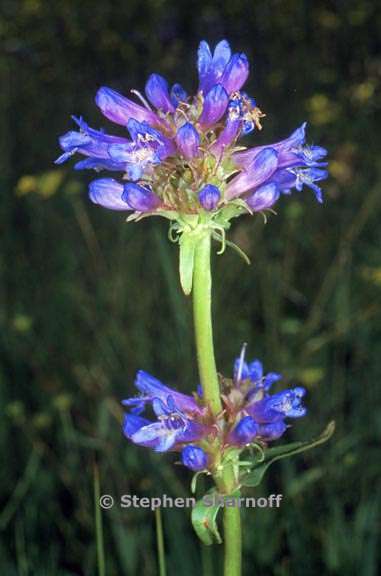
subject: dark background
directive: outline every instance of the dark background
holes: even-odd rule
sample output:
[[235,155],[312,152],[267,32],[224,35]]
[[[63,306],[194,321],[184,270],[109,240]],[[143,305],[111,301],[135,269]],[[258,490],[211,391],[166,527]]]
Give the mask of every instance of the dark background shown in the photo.
[[[280,200],[266,227],[261,216],[241,218],[232,228],[231,237],[248,252],[253,262],[250,268],[232,252],[214,258],[214,307],[218,366],[227,375],[243,341],[249,341],[249,355],[261,357],[269,370],[283,371],[287,380],[307,387],[309,414],[288,432],[288,440],[307,439],[320,432],[332,417],[337,421],[337,433],[327,445],[274,466],[257,495],[284,494],[280,510],[247,510],[244,514],[245,573],[276,576],[316,574],[372,576],[377,573],[377,519],[380,491],[377,478],[379,460],[381,348],[380,313],[381,268],[380,253],[380,125],[376,123],[376,92],[381,62],[375,46],[381,23],[376,1],[192,1],[84,0],[80,1],[3,0],[1,10],[0,220],[1,228],[0,293],[1,468],[0,569],[5,576],[96,575],[96,552],[94,502],[94,462],[98,466],[102,494],[189,495],[190,472],[173,465],[173,455],[160,456],[126,443],[120,431],[121,399],[132,394],[134,372],[141,367],[188,393],[197,383],[189,301],[180,292],[177,271],[177,247],[167,242],[167,223],[156,219],[126,225],[122,215],[104,210],[89,203],[85,187],[94,174],[73,172],[69,165],[57,169],[52,162],[59,155],[57,137],[72,127],[70,114],[82,115],[95,127],[112,128],[97,110],[92,97],[102,83],[128,94],[131,88],[143,89],[146,76],[154,70],[192,90],[196,87],[195,52],[201,38],[213,43],[225,36],[236,50],[247,52],[253,68],[247,88],[267,114],[263,133],[251,135],[248,144],[277,141],[307,119],[309,140],[330,150],[330,179],[324,183],[325,205],[318,205],[309,191]],[[107,575],[157,575],[154,516],[150,511],[116,509],[103,513]],[[220,548],[202,550],[191,529],[188,511],[163,511],[169,574],[218,574]]]

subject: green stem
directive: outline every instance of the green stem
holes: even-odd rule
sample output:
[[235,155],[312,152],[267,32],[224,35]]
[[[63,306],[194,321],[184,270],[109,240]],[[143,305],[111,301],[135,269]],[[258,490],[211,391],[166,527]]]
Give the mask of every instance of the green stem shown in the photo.
[[95,516],[96,542],[97,557],[98,571],[98,576],[105,576],[106,572],[105,565],[105,560],[104,545],[103,532],[102,513],[100,503],[100,486],[99,471],[98,466],[94,463],[94,494]]
[[[195,333],[199,373],[205,401],[209,406],[215,417],[222,411],[222,405],[214,352],[212,321],[212,307],[211,250],[211,238],[210,233],[206,233],[200,240],[196,247],[194,257],[193,288],[193,302]],[[224,576],[241,576],[241,550],[242,544],[240,511],[239,507],[224,507],[224,537],[225,543]],[[236,491],[236,486],[233,466],[231,465],[225,468],[221,476],[215,478],[217,486],[221,493],[228,495]]]
[[224,507],[224,535],[225,545],[224,568],[224,576],[239,576],[241,573],[241,549],[242,545],[240,509],[237,507]]
[[156,532],[157,544],[158,557],[159,567],[159,576],[166,576],[166,565],[164,545],[163,527],[162,524],[161,510],[160,507],[155,509]]
[[206,233],[200,240],[195,248],[194,261],[193,284],[193,307],[195,332],[197,355],[200,378],[205,402],[210,406],[211,410],[215,416],[222,410],[217,372],[214,353],[212,322],[211,299],[211,289],[212,285],[210,256],[211,248],[211,242],[210,233]]

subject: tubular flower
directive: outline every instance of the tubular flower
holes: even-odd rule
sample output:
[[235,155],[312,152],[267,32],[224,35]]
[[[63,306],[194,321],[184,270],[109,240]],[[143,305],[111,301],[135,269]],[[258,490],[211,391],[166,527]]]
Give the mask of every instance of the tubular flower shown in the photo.
[[[215,417],[205,403],[200,391],[192,396],[183,394],[163,384],[158,380],[144,371],[139,371],[136,376],[135,385],[141,395],[123,401],[124,405],[131,411],[125,415],[123,426],[124,435],[136,444],[150,448],[158,452],[174,451],[181,453],[181,462],[193,471],[208,471],[214,474],[226,457],[233,449],[238,453],[253,444],[266,447],[268,443],[281,437],[288,428],[287,419],[303,417],[306,413],[306,408],[301,403],[306,391],[299,386],[271,394],[269,389],[282,378],[277,372],[264,373],[262,364],[258,359],[248,363],[244,361],[244,350],[235,362],[233,379],[222,378],[223,392],[221,396],[225,409]],[[156,419],[147,419],[141,415],[148,405]]]
[[317,183],[327,177],[325,157],[328,151],[318,146],[307,146],[305,139],[306,122],[287,138],[277,143],[246,149],[239,140],[256,129],[261,130],[261,119],[265,116],[258,107],[255,99],[242,90],[249,76],[249,61],[244,53],[232,53],[228,42],[222,39],[212,51],[207,42],[201,41],[198,51],[197,64],[199,80],[196,96],[190,96],[179,83],[172,86],[159,74],[151,74],[145,86],[145,96],[131,90],[140,99],[138,103],[107,87],[101,87],[96,94],[95,102],[105,117],[126,129],[126,136],[114,136],[89,127],[82,118],[73,118],[79,129],[67,132],[59,140],[63,152],[55,162],[61,164],[77,153],[85,157],[74,165],[75,169],[109,170],[119,174],[120,182],[109,177],[93,181],[90,185],[90,200],[109,209],[131,211],[131,218],[154,213],[178,222],[191,217],[200,218],[225,229],[230,219],[246,212],[259,212],[271,208],[282,194],[289,194],[292,190],[301,191],[305,186],[313,191],[318,201],[322,203],[322,192]]

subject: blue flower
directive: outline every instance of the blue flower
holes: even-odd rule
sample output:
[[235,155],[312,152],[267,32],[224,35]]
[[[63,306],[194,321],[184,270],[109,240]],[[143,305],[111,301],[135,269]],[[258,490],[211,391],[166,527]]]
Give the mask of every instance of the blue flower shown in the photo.
[[285,421],[286,418],[298,418],[306,415],[306,409],[302,404],[302,399],[306,392],[304,388],[297,387],[270,394],[270,388],[283,377],[277,372],[264,373],[262,362],[256,359],[248,363],[244,360],[245,350],[244,345],[240,357],[234,362],[234,387],[231,393],[227,395],[227,410],[236,414],[235,426],[228,435],[228,441],[234,445],[243,446],[254,440],[267,442],[277,439],[282,436],[288,426]]
[[[251,444],[258,443],[263,446],[281,437],[289,427],[287,420],[291,418],[299,418],[307,414],[302,402],[306,390],[301,387],[290,388],[276,393],[270,393],[271,386],[282,378],[278,372],[265,373],[261,362],[257,359],[245,362],[245,346],[234,364],[234,378],[221,397],[225,405],[220,414],[214,416],[205,402],[201,391],[196,395],[192,396],[181,393],[167,386],[151,375],[141,370],[137,373],[135,385],[140,394],[127,399],[122,402],[130,412],[124,416],[123,429],[125,436],[135,444],[149,448],[157,452],[165,452],[170,451],[181,452],[182,463],[193,471],[209,470],[214,473],[225,456],[225,449],[229,455],[231,449],[240,451]],[[148,407],[155,417],[147,418],[142,414]],[[205,446],[211,447],[206,454]]]
[[[104,170],[119,174],[121,184],[127,186],[123,202],[130,192],[141,194],[137,203],[130,198],[125,207],[114,182],[108,191],[105,187],[106,178],[90,185],[90,200],[112,210],[128,210],[151,212],[182,222],[181,215],[200,213],[204,219],[206,210],[210,212],[210,220],[227,228],[230,219],[244,212],[245,202],[249,212],[259,212],[271,208],[283,194],[290,194],[293,190],[300,191],[306,186],[313,191],[318,201],[322,203],[322,190],[316,183],[328,177],[325,148],[306,144],[306,122],[285,139],[276,143],[245,149],[238,140],[257,129],[262,130],[261,120],[264,116],[253,97],[242,89],[249,76],[249,62],[245,53],[233,53],[228,42],[222,39],[212,50],[206,41],[201,42],[198,50],[197,65],[200,87],[193,97],[178,82],[171,85],[158,73],[150,74],[145,86],[145,97],[136,90],[131,90],[139,102],[129,99],[108,87],[101,87],[96,94],[95,101],[103,115],[126,130],[126,135],[116,136],[89,127],[83,119],[74,117],[79,129],[70,131],[59,138],[62,153],[55,162],[60,165],[76,154],[85,156],[74,165],[75,170],[92,169],[98,172]],[[219,198],[204,191],[211,181],[219,192]],[[143,201],[150,196],[150,209]]]
[[[124,417],[123,430],[126,437],[136,444],[151,448],[158,452],[164,452],[172,449],[179,450],[185,445],[196,442],[212,433],[210,425],[204,422],[206,414],[205,408],[199,406],[194,398],[176,391],[166,386],[154,377],[143,371],[139,371],[136,376],[135,385],[141,394],[123,401],[124,405],[130,408],[131,412]],[[145,418],[140,415],[146,409],[147,404],[151,407],[156,418],[154,421]]]
[[304,388],[298,387],[297,388],[285,390],[275,394],[269,395],[258,401],[257,400],[249,401],[245,408],[246,412],[250,414],[258,423],[273,423],[282,420],[286,417],[297,418],[306,415],[306,409],[302,404],[302,399],[306,392]]
[[[309,146],[305,144],[305,136],[306,122],[286,139],[273,145],[272,149],[277,155],[277,165],[273,172],[264,178],[259,185],[256,180],[253,186],[249,185],[251,175],[255,172],[255,168],[259,165],[265,168],[267,162],[263,155],[267,148],[262,146],[234,154],[232,159],[243,171],[228,184],[225,195],[231,198],[244,194],[248,204],[253,211],[258,211],[272,206],[277,200],[281,193],[288,194],[294,189],[301,191],[304,184],[312,189],[318,202],[322,202],[322,191],[314,182],[328,178],[328,172],[325,168],[328,163],[320,161],[326,156],[327,151],[319,146]],[[263,185],[270,187],[263,190]]]
[[243,381],[248,380],[254,385],[251,389],[263,389],[267,392],[274,383],[282,379],[282,375],[275,372],[264,374],[262,361],[256,359],[249,363],[245,362],[242,354],[240,357],[235,360],[234,367],[234,379],[238,384]]
[[228,437],[228,442],[234,445],[243,446],[251,443],[258,435],[258,425],[256,421],[250,416],[245,416],[237,423],[230,433]]
[[164,452],[187,443],[194,442],[206,436],[209,431],[207,427],[191,418],[178,407],[173,396],[169,395],[165,401],[157,397],[152,399],[152,409],[158,420],[152,422],[134,413],[128,414],[125,416],[123,428],[126,437],[136,444],[151,448],[155,451],[160,452]]
[[182,463],[187,467],[196,472],[201,471],[206,469],[208,465],[208,457],[204,450],[201,447],[193,445],[186,445],[182,450],[181,455]]

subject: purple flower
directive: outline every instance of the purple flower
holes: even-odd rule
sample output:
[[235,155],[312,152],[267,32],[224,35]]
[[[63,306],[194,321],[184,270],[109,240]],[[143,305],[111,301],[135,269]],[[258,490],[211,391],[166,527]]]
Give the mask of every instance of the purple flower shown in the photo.
[[[271,394],[270,387],[281,379],[281,375],[275,372],[265,373],[261,362],[257,359],[247,363],[244,358],[245,346],[234,364],[234,378],[222,397],[225,409],[217,416],[213,415],[204,401],[202,392],[192,396],[181,393],[165,385],[149,374],[143,371],[137,373],[135,385],[140,394],[122,401],[124,405],[130,412],[124,417],[123,430],[126,437],[134,443],[161,452],[171,451],[181,452],[182,463],[193,471],[207,470],[214,473],[226,451],[235,449],[239,452],[252,443],[266,444],[281,437],[288,428],[287,419],[303,417],[306,413],[306,408],[301,404],[306,391],[301,387],[295,387]],[[155,418],[146,418],[141,414],[148,406]],[[204,447],[209,445],[214,448],[206,453]]]
[[[316,145],[308,146],[305,139],[306,123],[303,124],[286,139],[275,143],[245,149],[239,140],[256,129],[262,130],[261,119],[265,116],[258,107],[255,99],[242,89],[249,76],[249,61],[244,53],[232,53],[229,43],[222,39],[212,51],[207,42],[201,41],[198,51],[197,66],[199,78],[198,92],[192,97],[178,82],[170,86],[165,78],[156,73],[150,75],[145,86],[145,96],[132,89],[136,102],[107,87],[100,87],[94,99],[103,116],[127,130],[125,135],[116,136],[89,127],[83,119],[73,117],[79,128],[68,132],[59,139],[62,153],[55,163],[62,164],[77,153],[85,157],[75,163],[75,170],[92,169],[98,172],[104,170],[119,174],[121,185],[128,181],[125,196],[132,193],[140,195],[138,201],[131,200],[129,206],[132,210],[158,213],[172,220],[183,221],[181,216],[199,213],[201,219],[205,218],[205,210],[210,212],[211,229],[215,225],[227,228],[230,219],[242,213],[243,201],[252,212],[267,210],[275,204],[281,195],[308,188],[312,189],[318,201],[322,203],[322,191],[317,183],[328,176],[325,149]],[[119,197],[109,202],[103,192],[101,205],[116,210],[124,209]],[[98,201],[97,185],[92,184],[91,195]],[[212,195],[209,186],[211,180],[216,188]],[[136,187],[127,187],[134,182]]]
[[[140,370],[134,383],[142,395],[138,397],[134,397],[123,401],[124,405],[132,408],[131,412],[125,416],[123,427],[126,437],[136,444],[151,448],[159,453],[173,449],[177,450],[190,443],[198,441],[212,433],[210,427],[203,422],[203,418],[205,410],[199,406],[193,398],[178,392],[164,385],[154,377]],[[152,421],[140,416],[141,412],[145,409],[147,402],[158,420]]]

